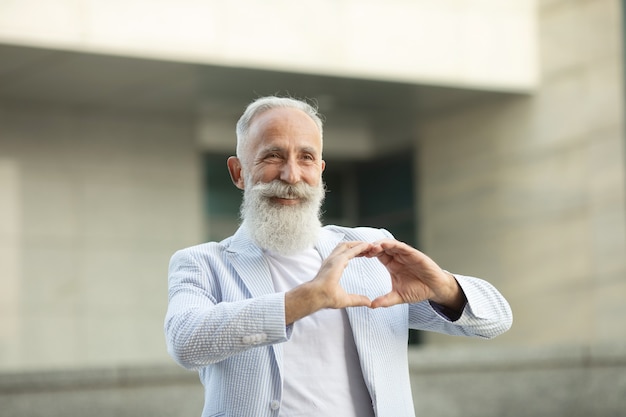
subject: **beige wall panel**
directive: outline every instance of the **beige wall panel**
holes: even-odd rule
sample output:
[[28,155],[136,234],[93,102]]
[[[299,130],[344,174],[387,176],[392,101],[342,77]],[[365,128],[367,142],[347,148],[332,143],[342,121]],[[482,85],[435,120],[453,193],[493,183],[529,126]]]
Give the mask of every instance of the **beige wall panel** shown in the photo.
[[200,157],[197,153],[191,119],[144,114],[118,114],[114,112],[40,106],[25,106],[2,104],[0,144],[4,154],[19,164],[22,178],[15,193],[20,202],[21,225],[15,231],[21,253],[16,267],[18,287],[11,299],[19,313],[19,332],[2,343],[14,355],[0,355],[0,369],[14,369],[110,366],[117,364],[171,362],[165,351],[162,326],[167,296],[167,263],[174,250],[202,241]]
[[625,326],[620,325],[620,319],[615,319],[623,317],[623,313],[626,295],[626,282],[624,279],[625,274],[622,270],[618,272],[610,274],[604,274],[600,277],[599,282],[595,284],[596,288],[591,301],[593,304],[593,332],[591,335],[593,343],[601,345],[608,345],[623,346],[626,339],[626,331]]
[[[542,83],[535,95],[524,98],[504,98],[483,101],[470,108],[455,108],[422,117],[418,130],[419,142],[422,242],[426,251],[449,264],[448,268],[484,276],[498,286],[511,302],[515,318],[512,330],[493,343],[529,345],[602,345],[622,343],[625,332],[615,319],[618,307],[626,302],[626,291],[622,283],[626,272],[626,169],[623,126],[623,65],[617,49],[620,44],[619,21],[614,17],[616,1],[577,1],[573,2],[551,2],[542,9],[541,34],[544,62]],[[463,340],[429,335],[431,343],[467,343]]]
[[0,285],[1,289],[0,294],[0,356],[14,361],[19,354],[20,346],[17,342],[21,324],[20,307],[18,300],[22,291],[20,279],[21,273],[21,249],[20,245],[21,239],[20,232],[22,215],[21,210],[21,201],[19,192],[20,184],[20,174],[19,165],[16,160],[0,153]]
[[23,0],[19,2],[0,2],[0,41],[7,43],[209,64],[339,76],[518,91],[529,91],[537,82],[536,63],[535,0],[486,0],[474,2],[452,0],[372,1],[347,0],[339,2],[327,0],[306,5],[278,0],[260,2],[247,0],[230,1],[212,0],[147,1],[141,0]]
[[539,0],[541,21],[538,27],[539,33],[539,57],[541,70],[544,79],[564,71],[569,71],[574,67],[584,66],[591,62],[613,57],[620,53],[622,32],[621,25],[621,5],[619,0],[561,0],[551,1]]

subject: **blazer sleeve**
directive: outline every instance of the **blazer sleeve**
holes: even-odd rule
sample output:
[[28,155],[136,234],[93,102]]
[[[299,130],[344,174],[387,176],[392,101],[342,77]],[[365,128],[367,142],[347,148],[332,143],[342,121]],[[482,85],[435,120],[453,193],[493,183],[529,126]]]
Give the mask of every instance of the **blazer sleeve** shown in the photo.
[[[222,295],[213,270],[202,264],[192,248],[175,252],[170,261],[169,270],[168,293],[169,300],[164,326],[168,353],[182,366],[189,369],[197,369],[222,360],[250,349],[285,341],[289,335],[289,328],[285,327],[284,293],[276,293],[248,299],[244,295],[233,301],[221,301]],[[224,269],[220,274],[235,273]],[[235,282],[235,276],[225,281]]]
[[410,327],[420,330],[433,331],[450,335],[475,337],[491,339],[507,331],[512,326],[512,311],[507,301],[494,286],[482,279],[455,274],[454,275],[465,294],[467,299],[465,307],[459,318],[453,321],[440,312],[430,302],[423,302],[410,305],[409,312]]
[[[437,307],[426,301],[409,305],[409,327],[420,330],[432,331],[451,335],[470,336],[484,338],[492,338],[507,331],[512,326],[512,314],[509,304],[496,288],[482,279],[453,274],[467,297],[467,303],[460,317],[456,320],[452,320],[445,316]],[[384,238],[394,238],[390,232],[384,229],[362,228],[344,228],[334,227],[338,230],[346,234],[350,239],[372,241]]]

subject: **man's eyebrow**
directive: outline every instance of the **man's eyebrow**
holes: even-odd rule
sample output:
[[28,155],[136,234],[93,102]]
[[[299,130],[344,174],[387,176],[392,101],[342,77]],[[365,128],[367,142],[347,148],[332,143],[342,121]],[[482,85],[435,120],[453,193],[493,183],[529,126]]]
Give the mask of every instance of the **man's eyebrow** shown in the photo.
[[[274,146],[270,146],[264,147],[260,149],[260,153],[279,152],[284,152],[285,148],[280,146],[272,145]],[[316,155],[318,154],[318,150],[315,147],[305,146],[298,149],[298,152],[304,153],[308,153]]]
[[267,147],[261,148],[261,153],[275,152],[279,151],[280,152],[284,151],[284,148],[277,146],[269,146]]
[[316,155],[318,154],[318,150],[316,148],[307,146],[299,149],[300,152],[308,153]]

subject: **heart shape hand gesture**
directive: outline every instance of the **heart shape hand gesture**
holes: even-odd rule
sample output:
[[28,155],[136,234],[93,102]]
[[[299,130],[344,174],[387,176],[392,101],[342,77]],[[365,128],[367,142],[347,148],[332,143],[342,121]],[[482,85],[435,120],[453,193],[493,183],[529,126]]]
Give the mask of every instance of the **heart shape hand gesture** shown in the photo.
[[[453,276],[439,267],[432,259],[411,246],[393,239],[386,239],[372,243],[356,241],[340,243],[324,261],[318,273],[314,279],[287,292],[285,296],[285,317],[288,324],[324,308],[338,308],[365,306],[373,308],[386,307],[404,303],[413,303],[429,300],[455,311],[461,311],[466,301],[465,295]],[[376,258],[388,269],[393,287],[390,292],[371,301],[365,295],[349,294],[338,283],[350,260],[356,257]]]

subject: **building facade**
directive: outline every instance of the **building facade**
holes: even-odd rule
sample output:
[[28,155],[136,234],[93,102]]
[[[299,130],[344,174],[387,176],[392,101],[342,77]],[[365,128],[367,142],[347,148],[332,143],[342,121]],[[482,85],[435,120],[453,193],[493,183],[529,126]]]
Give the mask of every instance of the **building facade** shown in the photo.
[[[416,333],[411,351],[416,411],[433,415],[617,415],[625,406],[626,329],[619,318],[626,303],[626,176],[624,123],[623,4],[615,0],[317,2],[314,8],[278,1],[199,2],[91,1],[14,1],[0,5],[0,329],[0,409],[15,410],[12,415],[75,415],[91,406],[92,415],[146,415],[191,415],[202,401],[195,378],[174,369],[165,351],[162,326],[167,300],[166,271],[170,255],[179,248],[230,235],[237,226],[239,192],[229,184],[224,158],[234,153],[234,124],[247,103],[261,95],[277,93],[315,99],[327,120],[324,145],[328,189],[325,222],[387,227],[399,238],[417,246],[449,270],[486,278],[500,289],[514,308],[514,328],[491,342]],[[62,391],[66,409],[52,404]]]

